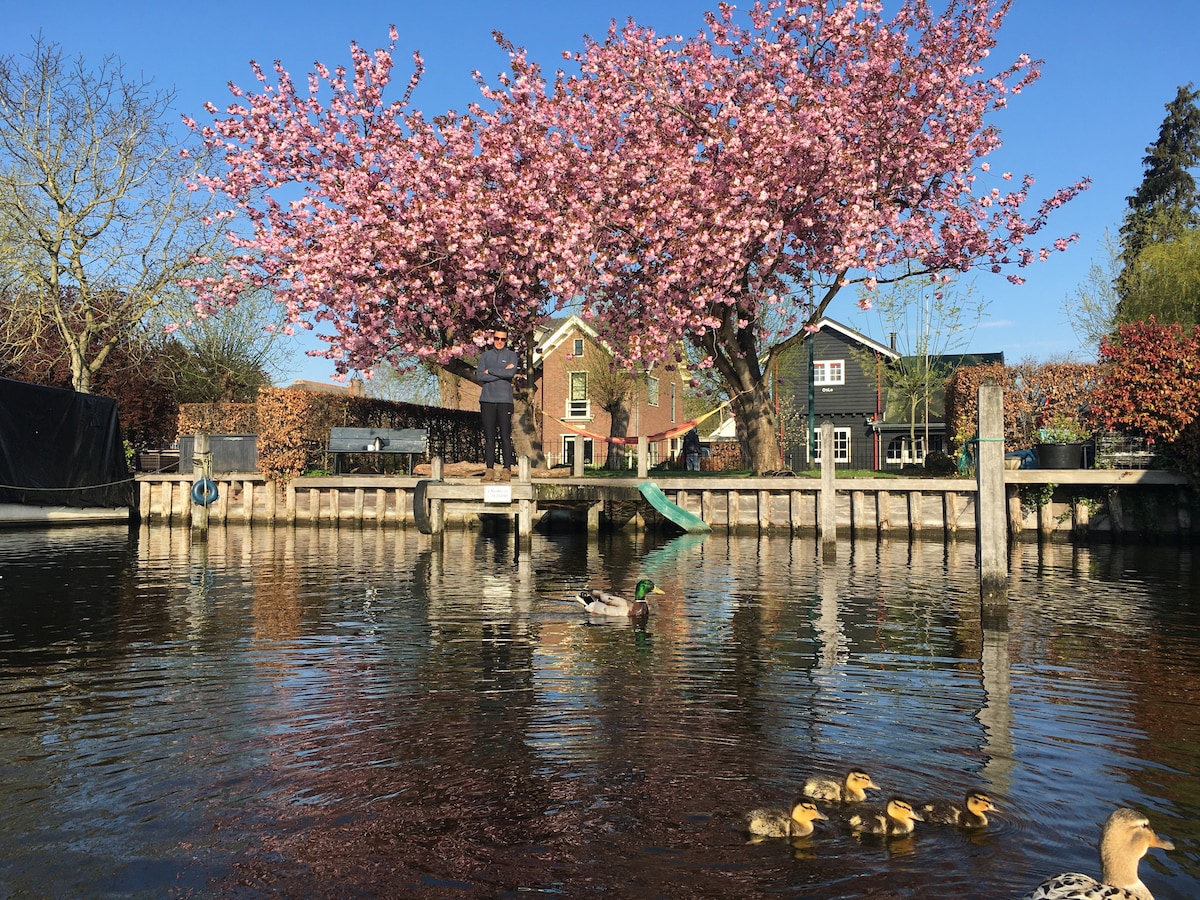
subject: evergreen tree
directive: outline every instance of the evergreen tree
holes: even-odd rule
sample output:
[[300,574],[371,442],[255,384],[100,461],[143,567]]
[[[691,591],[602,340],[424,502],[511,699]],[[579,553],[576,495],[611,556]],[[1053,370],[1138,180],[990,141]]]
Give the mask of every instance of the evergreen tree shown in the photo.
[[1134,195],[1126,199],[1130,207],[1120,231],[1122,239],[1122,255],[1127,271],[1134,270],[1137,256],[1149,245],[1172,240],[1185,230],[1200,225],[1200,208],[1195,179],[1189,170],[1200,164],[1200,91],[1193,90],[1190,84],[1178,88],[1176,98],[1166,105],[1167,114],[1162,123],[1157,141],[1149,147],[1143,160],[1144,178]]

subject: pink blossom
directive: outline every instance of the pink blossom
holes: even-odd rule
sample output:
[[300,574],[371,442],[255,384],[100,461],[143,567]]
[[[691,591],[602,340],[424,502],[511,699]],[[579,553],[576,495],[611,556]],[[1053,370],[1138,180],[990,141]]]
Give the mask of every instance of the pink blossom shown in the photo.
[[[200,183],[236,203],[242,221],[230,224],[231,241],[245,253],[229,262],[225,276],[193,283],[205,303],[230,304],[249,285],[267,287],[286,306],[290,328],[324,327],[325,355],[343,372],[411,355],[446,362],[477,354],[498,315],[518,335],[570,306],[629,364],[670,363],[682,342],[691,341],[739,394],[754,391],[765,352],[810,326],[844,287],[906,272],[939,280],[978,266],[999,273],[1046,258],[1030,249],[1054,210],[1088,187],[1085,178],[1037,201],[1031,175],[1007,193],[983,185],[1001,140],[988,118],[1038,77],[1038,65],[1025,55],[995,71],[984,70],[1008,5],[982,0],[952,0],[942,15],[925,0],[907,0],[886,20],[881,2],[842,3],[760,3],[744,14],[725,4],[705,16],[705,30],[691,37],[666,37],[630,21],[562,56],[579,67],[548,80],[523,51],[499,36],[510,66],[492,85],[475,73],[481,97],[464,114],[427,118],[411,104],[425,67],[417,54],[396,99],[384,98],[394,75],[395,28],[387,47],[371,52],[352,44],[347,66],[316,66],[299,86],[279,63],[270,75],[255,65],[256,92],[229,87],[236,101],[198,132],[225,163],[221,174]],[[1075,238],[1042,241],[1060,252]]]

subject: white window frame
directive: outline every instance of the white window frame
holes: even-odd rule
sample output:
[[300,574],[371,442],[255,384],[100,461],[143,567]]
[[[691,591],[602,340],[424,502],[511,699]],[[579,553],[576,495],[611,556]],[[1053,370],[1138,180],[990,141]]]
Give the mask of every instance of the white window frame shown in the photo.
[[[565,404],[565,412],[564,419],[574,420],[591,419],[590,404],[590,399],[588,395],[588,374],[585,370],[568,372],[568,389]],[[582,391],[576,391],[577,379],[582,379]],[[577,396],[581,393],[582,397]]]
[[[834,465],[841,463],[848,464],[851,460],[851,451],[852,429],[848,427],[837,427],[833,428],[834,436]],[[814,444],[811,462],[818,464],[821,462],[821,428],[814,431]]]
[[582,444],[583,459],[584,465],[594,465],[594,439],[575,434],[563,434],[561,438],[561,460],[563,464],[568,464],[568,460],[573,460],[571,451],[577,451]]
[[654,376],[647,376],[647,402],[648,406],[655,407],[659,407],[659,379]]
[[815,360],[813,364],[813,385],[845,385],[845,359],[828,359],[826,360]]
[[908,434],[899,434],[889,442],[885,452],[886,462],[894,465],[923,464],[929,452],[938,451],[944,452],[944,440],[941,435],[931,434],[927,447],[924,434],[915,437],[915,444]]
[[580,359],[584,357],[584,349],[585,343],[583,338],[575,338],[573,342],[573,358]]

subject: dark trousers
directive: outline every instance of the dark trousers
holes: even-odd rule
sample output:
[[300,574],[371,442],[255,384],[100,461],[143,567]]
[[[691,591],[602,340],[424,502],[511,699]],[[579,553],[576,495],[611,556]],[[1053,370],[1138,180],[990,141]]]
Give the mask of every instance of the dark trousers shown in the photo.
[[503,456],[503,467],[510,469],[514,466],[515,453],[511,438],[511,420],[514,408],[513,404],[480,402],[484,444],[484,460],[486,468],[493,468],[496,461],[496,438],[499,431],[501,449]]

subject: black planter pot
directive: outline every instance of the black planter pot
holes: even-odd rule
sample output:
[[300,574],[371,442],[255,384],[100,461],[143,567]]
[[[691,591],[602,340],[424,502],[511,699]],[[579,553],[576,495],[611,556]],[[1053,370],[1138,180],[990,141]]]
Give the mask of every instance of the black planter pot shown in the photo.
[[1039,468],[1046,469],[1078,469],[1082,467],[1082,460],[1084,443],[1043,443],[1035,446]]

